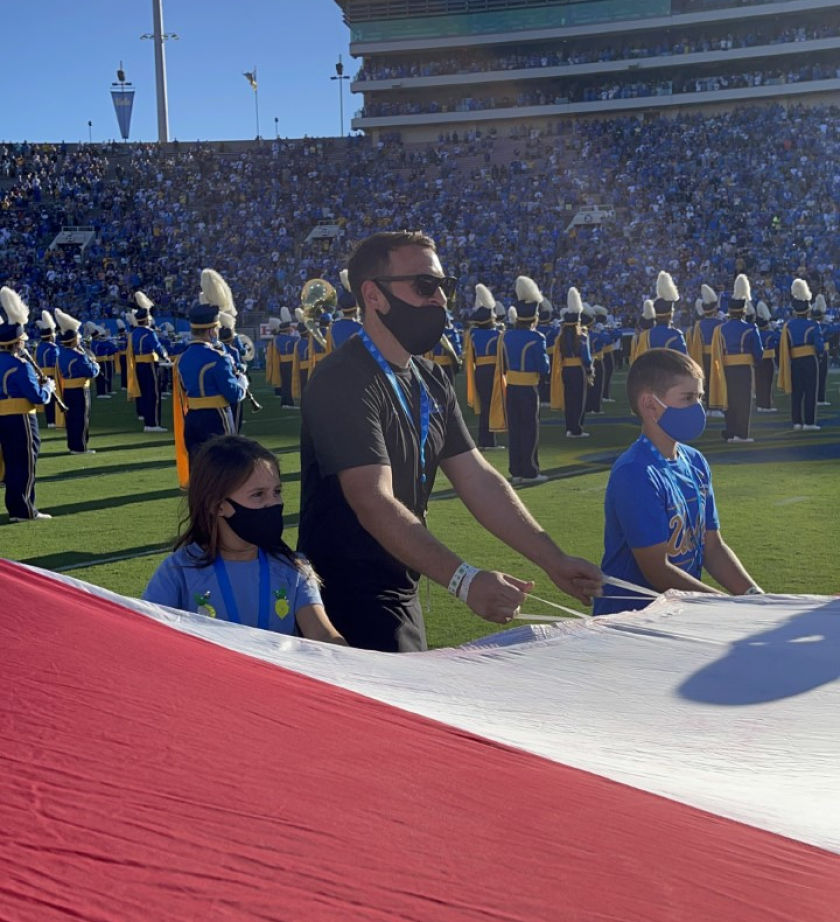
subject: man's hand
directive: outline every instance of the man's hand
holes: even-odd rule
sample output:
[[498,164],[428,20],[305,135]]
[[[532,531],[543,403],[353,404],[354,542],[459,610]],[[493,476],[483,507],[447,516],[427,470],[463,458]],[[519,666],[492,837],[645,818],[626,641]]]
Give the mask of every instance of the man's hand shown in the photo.
[[593,564],[581,558],[566,555],[562,555],[557,562],[545,567],[545,571],[558,588],[588,606],[592,604],[593,597],[602,596],[602,588],[604,577],[599,568]]
[[467,604],[474,613],[487,621],[499,623],[507,623],[511,621],[534,586],[534,582],[521,580],[500,572],[482,570],[474,578],[469,588]]

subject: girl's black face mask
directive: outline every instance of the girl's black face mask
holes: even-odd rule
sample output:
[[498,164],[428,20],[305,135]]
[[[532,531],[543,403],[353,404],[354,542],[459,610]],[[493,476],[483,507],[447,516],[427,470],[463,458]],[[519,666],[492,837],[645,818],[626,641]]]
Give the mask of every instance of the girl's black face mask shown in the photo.
[[226,522],[235,534],[243,540],[260,548],[267,549],[277,548],[281,545],[284,523],[283,516],[284,504],[280,503],[258,508],[245,507],[231,499],[227,498],[234,510],[234,515],[226,518]]

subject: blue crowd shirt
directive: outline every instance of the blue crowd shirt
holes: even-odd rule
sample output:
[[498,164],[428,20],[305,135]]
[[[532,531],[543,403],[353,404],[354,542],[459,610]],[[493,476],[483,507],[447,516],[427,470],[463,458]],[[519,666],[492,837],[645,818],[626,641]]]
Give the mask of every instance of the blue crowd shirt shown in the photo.
[[[646,437],[641,437],[615,461],[605,493],[605,549],[601,568],[604,573],[653,590],[644,577],[631,550],[666,543],[669,562],[697,579],[701,578],[705,532],[720,529],[708,463],[699,451],[687,445],[678,444],[678,457],[672,461],[664,458]],[[598,615],[641,608],[650,602],[648,598],[610,600],[613,595],[628,596],[627,590],[605,585],[603,596],[595,600],[593,614]]]
[[[180,548],[163,560],[153,575],[142,596],[144,600],[189,612],[198,613],[225,620],[232,620],[229,616],[214,566],[197,566],[203,551],[195,543]],[[301,608],[322,603],[318,585],[286,560],[269,555],[269,582],[271,606],[269,630],[284,634],[294,634],[296,630],[296,615]],[[259,605],[259,559],[244,561],[225,560],[224,564],[239,614],[239,622],[250,627],[258,627]]]

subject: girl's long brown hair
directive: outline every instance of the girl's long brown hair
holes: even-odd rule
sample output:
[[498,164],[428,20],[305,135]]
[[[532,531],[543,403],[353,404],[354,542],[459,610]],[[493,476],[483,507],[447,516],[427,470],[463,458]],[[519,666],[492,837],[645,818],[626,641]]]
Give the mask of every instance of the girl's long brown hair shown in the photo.
[[[181,533],[174,545],[175,550],[195,543],[202,549],[202,556],[193,558],[197,567],[210,566],[219,554],[220,544],[218,510],[222,503],[234,492],[245,483],[260,462],[268,462],[279,473],[279,465],[275,455],[256,441],[237,435],[223,435],[212,438],[203,444],[190,463],[190,478],[187,496],[187,508],[181,523]],[[314,576],[312,569],[305,560],[297,555],[281,538],[276,546],[266,551],[286,560],[308,577]]]

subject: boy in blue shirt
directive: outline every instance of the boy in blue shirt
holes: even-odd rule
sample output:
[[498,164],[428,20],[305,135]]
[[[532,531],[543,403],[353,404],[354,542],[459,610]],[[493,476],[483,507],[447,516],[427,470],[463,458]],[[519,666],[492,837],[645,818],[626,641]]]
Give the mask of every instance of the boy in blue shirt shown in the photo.
[[[720,592],[701,582],[703,568],[731,594],[753,594],[761,591],[721,536],[709,466],[702,453],[684,443],[698,438],[704,430],[706,418],[702,402],[704,377],[702,368],[688,356],[670,349],[653,349],[638,357],[628,372],[627,387],[630,408],[642,421],[642,436],[614,463],[605,494],[605,551],[602,564],[604,574],[661,592],[670,589],[712,593]],[[594,600],[594,615],[644,608],[650,600],[644,597],[627,599],[627,590],[605,585],[603,597]]]

